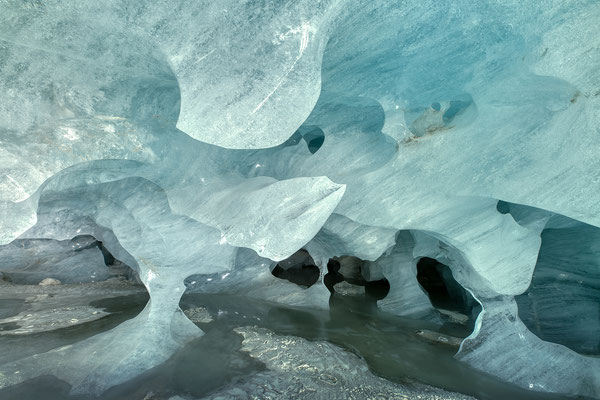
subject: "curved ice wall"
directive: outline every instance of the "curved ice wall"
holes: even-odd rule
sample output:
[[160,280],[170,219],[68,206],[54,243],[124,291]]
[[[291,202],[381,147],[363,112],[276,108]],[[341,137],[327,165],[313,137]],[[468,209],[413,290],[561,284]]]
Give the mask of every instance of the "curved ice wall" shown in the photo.
[[[483,306],[473,334],[463,342],[457,357],[500,378],[533,390],[600,396],[600,360],[539,337],[528,330],[514,297],[527,292],[536,269],[542,231],[569,221],[600,227],[600,34],[600,5],[594,1],[507,2],[473,1],[451,4],[436,2],[354,1],[169,2],[9,1],[0,2],[0,240],[4,245],[18,238],[68,239],[84,233],[101,239],[108,250],[130,261],[152,297],[146,309],[135,319],[69,348],[62,348],[0,367],[0,386],[8,386],[40,374],[53,374],[73,385],[73,392],[99,393],[167,359],[180,345],[202,333],[177,308],[186,276],[226,271],[254,275],[261,260],[282,260],[304,246],[323,267],[329,257],[351,254],[366,260],[395,287],[404,287],[401,309],[384,300],[381,306],[399,314],[423,316],[433,308],[415,283],[414,266],[418,257],[434,257],[450,267],[455,278]],[[598,294],[596,262],[579,285],[590,287],[593,306]],[[84,353],[104,349],[91,366]],[[119,334],[119,347],[103,347]],[[513,205],[500,213],[498,200]]]

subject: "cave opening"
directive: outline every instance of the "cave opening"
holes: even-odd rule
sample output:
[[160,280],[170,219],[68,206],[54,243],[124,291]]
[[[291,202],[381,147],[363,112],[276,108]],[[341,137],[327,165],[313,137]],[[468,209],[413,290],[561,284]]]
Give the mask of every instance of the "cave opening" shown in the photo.
[[331,295],[354,296],[364,296],[367,303],[376,305],[376,302],[385,298],[390,290],[390,286],[389,281],[385,278],[369,281],[364,277],[363,272],[366,261],[352,256],[333,257],[328,262],[327,268],[328,272],[324,277],[324,283]]
[[377,301],[384,299],[388,294],[390,290],[390,282],[384,278],[379,280],[368,282],[366,282],[365,287],[365,295],[372,300]]
[[278,278],[287,280],[297,285],[308,288],[315,284],[319,280],[320,274],[320,270],[306,249],[300,249],[290,257],[277,263],[271,271],[272,275]]
[[466,290],[454,279],[451,269],[434,258],[424,257],[417,262],[417,280],[420,286],[426,291],[433,306],[441,312],[446,311],[463,314],[467,317],[471,317],[475,308],[477,303],[471,294]]

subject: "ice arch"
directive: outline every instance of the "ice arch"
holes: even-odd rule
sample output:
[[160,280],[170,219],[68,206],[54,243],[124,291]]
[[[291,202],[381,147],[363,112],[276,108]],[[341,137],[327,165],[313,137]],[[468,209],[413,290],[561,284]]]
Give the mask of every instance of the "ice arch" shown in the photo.
[[[598,36],[594,29],[600,13],[597,2],[551,2],[543,7],[533,3],[472,2],[448,5],[433,1],[403,3],[357,0],[346,2],[277,2],[121,3],[3,2],[0,27],[0,142],[0,241],[7,244],[28,230],[45,228],[49,239],[67,235],[50,223],[53,214],[71,213],[69,229],[84,227],[117,252],[127,253],[154,295],[148,309],[139,317],[167,331],[165,350],[200,333],[178,314],[175,297],[187,273],[230,274],[232,281],[243,287],[249,275],[262,282],[261,263],[282,260],[305,245],[322,271],[326,259],[347,254],[374,263],[391,248],[390,259],[407,255],[436,258],[451,268],[456,279],[483,305],[474,334],[465,341],[458,356],[470,364],[529,389],[598,396],[597,360],[539,340],[521,324],[513,298],[526,291],[535,272],[542,231],[555,213],[598,227],[599,137]],[[99,391],[124,377],[101,369],[84,377],[82,370],[64,372],[79,390]],[[191,268],[200,257],[199,245],[232,250],[232,263],[205,257],[219,272]],[[285,296],[283,288],[273,285],[269,294],[299,304],[308,300],[323,306],[322,285]],[[537,370],[517,356],[522,348],[531,348],[532,360],[558,360],[554,370]],[[497,199],[542,210],[499,214]],[[308,135],[314,129],[324,136],[320,148],[295,140],[292,134]],[[411,312],[427,312],[428,303],[416,301]],[[137,356],[124,351],[123,369]],[[157,354],[146,367],[167,354]],[[398,242],[396,233],[411,236]],[[181,249],[182,237],[192,243]]]

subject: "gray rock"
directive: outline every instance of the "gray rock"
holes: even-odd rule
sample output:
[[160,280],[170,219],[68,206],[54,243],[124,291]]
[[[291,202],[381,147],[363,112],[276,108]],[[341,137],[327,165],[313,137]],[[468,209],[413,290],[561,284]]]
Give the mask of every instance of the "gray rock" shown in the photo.
[[63,283],[59,280],[52,278],[46,278],[41,281],[40,281],[38,285],[40,286],[59,285]]

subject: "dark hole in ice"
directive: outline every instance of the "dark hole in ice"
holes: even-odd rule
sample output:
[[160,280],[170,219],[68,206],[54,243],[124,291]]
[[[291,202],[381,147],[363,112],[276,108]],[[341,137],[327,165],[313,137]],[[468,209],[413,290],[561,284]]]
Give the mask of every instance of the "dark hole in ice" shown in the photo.
[[324,136],[320,137],[318,137],[311,139],[308,143],[308,147],[310,152],[313,154],[323,145],[324,141]]
[[114,265],[116,260],[114,256],[103,246],[102,242],[98,241],[97,243],[99,248],[101,251],[104,258],[104,261],[107,266],[111,266]]
[[298,285],[303,286],[309,287],[313,285],[318,280],[319,274],[319,268],[314,265],[309,265],[301,266],[297,268],[293,268],[289,270],[284,270],[279,264],[273,269],[272,273],[275,277],[287,280]]
[[308,288],[317,282],[321,272],[310,255],[306,250],[302,249],[288,258],[278,263],[271,272],[275,277],[287,280],[300,286]]
[[344,277],[339,271],[341,267],[340,263],[336,260],[330,259],[327,266],[328,272],[324,277],[324,283],[327,288],[331,294],[335,292],[334,286],[338,283],[344,281]]
[[471,315],[475,307],[476,302],[470,293],[469,293],[455,280],[449,267],[432,258],[422,257],[417,264],[417,279],[419,283],[427,293],[433,306],[440,309],[458,312],[467,316]]
[[431,104],[431,108],[436,111],[440,111],[441,107],[440,103],[439,102],[435,102]]
[[356,257],[346,256],[331,258],[327,266],[328,272],[324,277],[324,284],[332,295],[353,296],[360,295],[365,297],[366,302],[376,307],[376,302],[386,297],[390,289],[390,285],[387,279],[368,281],[362,276],[362,271],[365,261]]
[[332,294],[345,295],[365,295],[365,289],[366,281],[361,274],[361,269],[364,261],[356,257],[350,256],[333,257],[328,262],[328,274],[325,275],[324,282],[326,286]]
[[280,146],[283,147],[296,146],[303,139],[306,143],[309,151],[313,154],[317,152],[321,147],[325,140],[325,135],[323,131],[318,126],[302,126],[285,142]]
[[365,290],[366,296],[376,301],[384,299],[387,295],[389,293],[390,287],[389,281],[386,279],[379,280],[370,282],[366,282],[365,286]]
[[313,154],[319,150],[323,144],[325,140],[325,135],[323,131],[319,127],[315,126],[306,126],[302,127],[298,130],[307,144],[309,151]]

